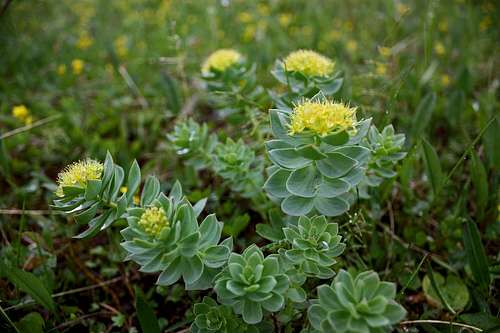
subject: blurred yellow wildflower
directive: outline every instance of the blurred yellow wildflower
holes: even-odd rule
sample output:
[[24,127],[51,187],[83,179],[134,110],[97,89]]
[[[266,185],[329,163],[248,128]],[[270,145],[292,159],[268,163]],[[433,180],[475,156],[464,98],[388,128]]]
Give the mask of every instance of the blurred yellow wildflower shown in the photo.
[[346,45],[347,50],[351,53],[354,53],[357,49],[357,42],[353,40],[349,40]]
[[55,193],[57,196],[62,197],[64,196],[63,187],[72,186],[86,188],[87,182],[90,180],[96,180],[101,179],[104,167],[102,163],[91,159],[86,159],[86,160],[73,163],[64,169],[58,176],[58,187]]
[[438,27],[439,31],[443,32],[447,32],[448,30],[448,22],[444,20],[438,23]]
[[333,41],[337,41],[341,39],[342,35],[340,31],[338,30],[333,30],[329,32],[327,36],[327,39]]
[[492,23],[492,20],[490,16],[487,16],[483,18],[480,23],[480,31],[484,31],[487,30]]
[[446,52],[446,50],[444,46],[441,42],[437,42],[434,48],[436,54],[441,56],[445,54]]
[[156,207],[150,207],[145,210],[140,219],[138,223],[143,229],[147,233],[154,237],[158,237],[165,228],[169,227],[170,224],[163,209]]
[[278,16],[278,18],[279,24],[284,28],[288,27],[290,24],[292,20],[293,16],[289,13],[283,13]]
[[242,40],[245,42],[249,42],[255,39],[257,28],[255,25],[256,24],[250,24],[246,26],[245,26],[242,37]]
[[12,115],[19,120],[23,121],[29,116],[29,112],[28,108],[24,105],[16,105],[18,106],[14,106],[12,110]]
[[350,20],[346,21],[344,24],[344,28],[348,31],[353,31],[354,27],[353,22]]
[[57,74],[61,76],[63,76],[66,72],[66,65],[64,64],[60,64],[59,66],[58,64],[57,70]]
[[385,64],[379,63],[376,66],[376,74],[380,76],[384,76],[387,72],[387,68]]
[[253,19],[252,15],[248,12],[242,12],[237,16],[237,20],[242,23],[248,23],[252,21]]
[[74,59],[71,63],[73,74],[77,75],[81,74],[84,68],[84,61],[80,59]]
[[313,76],[328,76],[333,72],[335,64],[332,60],[318,53],[311,50],[299,50],[289,54],[284,60],[284,69],[287,71],[294,71],[302,73],[306,75]]
[[391,48],[382,46],[379,46],[378,49],[379,53],[384,57],[386,57],[386,58],[390,56],[392,52],[391,53]]
[[441,83],[444,87],[448,87],[450,85],[451,81],[451,80],[448,74],[445,74],[441,75],[440,81]]
[[202,73],[209,73],[211,70],[224,71],[238,62],[242,60],[242,55],[238,52],[232,49],[220,49],[211,54],[205,61],[202,66]]
[[127,46],[128,40],[126,36],[119,36],[114,42],[114,47],[116,52],[119,57],[124,57],[128,54],[128,50]]
[[84,50],[88,48],[93,44],[93,40],[88,33],[87,34],[86,32],[81,35],[80,36],[76,44],[76,45],[79,49]]
[[352,108],[342,103],[337,103],[327,100],[319,102],[309,100],[305,100],[294,107],[290,120],[289,129],[289,133],[292,135],[308,131],[318,135],[325,135],[335,131],[353,130],[356,122],[356,118],[355,114],[356,108]]
[[257,7],[257,12],[262,16],[269,16],[270,12],[270,7],[266,4],[258,4]]
[[399,15],[404,15],[410,10],[409,6],[406,5],[402,3],[397,3],[396,8]]

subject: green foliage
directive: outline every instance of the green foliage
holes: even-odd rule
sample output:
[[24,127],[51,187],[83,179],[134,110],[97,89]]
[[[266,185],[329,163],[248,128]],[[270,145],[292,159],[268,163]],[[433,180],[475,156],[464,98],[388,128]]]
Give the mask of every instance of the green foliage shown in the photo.
[[345,244],[340,242],[342,238],[338,233],[338,225],[335,223],[328,223],[324,216],[316,216],[311,219],[303,216],[299,218],[298,226],[291,225],[282,229],[286,239],[291,245],[291,249],[286,250],[282,249],[284,256],[294,264],[301,273],[305,273],[307,276],[325,279],[333,277],[334,272],[330,267],[336,263],[335,257],[338,257],[345,250]]
[[[121,244],[128,254],[126,259],[131,260],[141,265],[141,272],[161,272],[157,282],[160,285],[170,285],[176,282],[182,277],[188,289],[205,289],[210,287],[210,282],[217,268],[223,266],[232,248],[232,243],[230,238],[218,245],[221,235],[222,223],[217,221],[215,215],[208,215],[199,226],[196,218],[204,207],[204,200],[193,207],[182,194],[182,190],[179,183],[176,183],[168,197],[156,191],[149,201],[141,203],[145,206],[153,206],[163,210],[169,223],[167,227],[163,228],[158,236],[147,233],[139,223],[141,218],[145,211],[144,207],[132,207],[127,210],[127,217],[128,227],[121,232],[125,241]],[[148,191],[146,186],[144,191]]]
[[222,333],[243,332],[251,333],[258,332],[258,329],[245,323],[233,313],[231,307],[223,305],[220,305],[210,297],[204,297],[202,303],[198,303],[194,305],[194,313],[196,317],[191,328],[193,333],[203,333],[218,332]]
[[[446,279],[439,273],[434,273],[433,277],[441,295],[453,310],[460,311],[465,308],[469,301],[469,293],[467,287],[460,278],[452,274],[448,275]],[[431,304],[441,307],[443,306],[437,291],[432,285],[429,275],[426,275],[422,282],[422,288],[427,298]]]
[[213,168],[216,174],[220,176],[227,182],[229,187],[234,191],[240,193],[243,197],[252,198],[256,196],[261,190],[263,181],[262,177],[262,165],[261,161],[257,160],[254,151],[244,143],[241,139],[236,142],[228,138],[225,144],[221,144],[216,146],[213,156]]
[[395,284],[380,280],[377,273],[370,271],[360,273],[354,278],[348,271],[341,270],[330,286],[322,285],[318,287],[318,300],[308,308],[308,318],[313,327],[320,332],[368,332],[392,332],[392,325],[398,322],[405,317],[406,312],[402,306],[395,302],[396,290]]
[[283,296],[289,285],[289,280],[287,276],[282,273],[277,256],[272,255],[265,258],[260,248],[255,245],[251,245],[250,247],[246,248],[242,255],[232,253],[224,270],[216,276],[214,288],[219,300],[222,304],[230,305],[237,314],[242,314],[243,320],[249,324],[255,324],[261,322],[263,317],[263,309],[272,312],[279,311],[284,305],[285,300]]

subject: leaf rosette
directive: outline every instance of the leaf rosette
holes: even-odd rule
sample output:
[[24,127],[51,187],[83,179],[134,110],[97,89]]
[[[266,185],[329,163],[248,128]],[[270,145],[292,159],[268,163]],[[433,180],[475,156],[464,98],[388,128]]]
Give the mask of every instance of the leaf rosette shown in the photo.
[[287,290],[289,286],[289,278],[281,272],[279,262],[276,255],[271,255],[265,258],[259,247],[252,245],[244,251],[242,255],[234,253],[230,255],[227,267],[220,273],[216,277],[214,290],[216,291],[219,301],[223,304],[232,306],[235,312],[242,315],[244,321],[249,324],[255,324],[262,321],[263,313],[263,309],[272,312],[279,311],[284,305],[285,300],[283,295]]
[[[134,261],[141,266],[140,271],[150,273],[161,272],[157,281],[158,285],[170,285],[176,282],[182,277],[188,290],[209,288],[219,268],[225,264],[232,249],[232,239],[228,238],[219,244],[222,228],[222,222],[218,222],[214,214],[208,215],[199,225],[197,219],[204,207],[205,199],[193,206],[189,202],[182,194],[182,190],[179,183],[176,183],[168,197],[159,192],[159,185],[154,177],[150,185],[146,184],[141,199],[141,207],[129,208],[127,219],[129,226],[121,231],[125,241],[121,244],[128,254],[126,259]],[[150,232],[151,228],[145,228],[145,225],[149,226],[148,221],[144,222],[143,217],[152,206],[162,210],[162,214],[165,218],[162,223],[162,229],[152,228],[156,232]]]
[[406,314],[405,309],[394,300],[396,293],[396,284],[379,280],[378,274],[372,271],[362,272],[354,278],[346,270],[341,270],[335,278],[331,285],[322,285],[318,287],[318,293],[319,299],[313,300],[313,304],[308,308],[308,317],[311,324],[316,330],[326,333],[332,332],[347,333],[380,333],[392,331],[392,325],[403,319]]
[[299,218],[297,226],[293,225],[283,228],[285,238],[291,245],[291,249],[279,249],[281,253],[296,266],[298,266],[298,270],[311,277],[317,277],[321,279],[325,279],[333,277],[335,273],[330,267],[336,263],[335,257],[338,257],[345,250],[345,244],[341,242],[342,238],[338,233],[338,225],[335,223],[328,223],[324,216],[317,216],[310,218],[303,216]]
[[[307,129],[299,133],[291,134],[291,118],[294,111],[286,110],[271,110],[270,115],[272,131],[276,139],[270,140],[266,144],[269,156],[274,165],[268,169],[269,177],[264,185],[265,189],[271,196],[281,200],[282,211],[291,216],[297,216],[306,215],[312,211],[316,211],[325,216],[337,216],[346,212],[354,200],[353,192],[364,177],[371,154],[370,150],[361,144],[362,139],[366,136],[372,119],[353,121],[350,129],[344,125],[339,130],[332,126],[332,132],[321,134]],[[319,103],[329,103],[321,94],[306,102]]]

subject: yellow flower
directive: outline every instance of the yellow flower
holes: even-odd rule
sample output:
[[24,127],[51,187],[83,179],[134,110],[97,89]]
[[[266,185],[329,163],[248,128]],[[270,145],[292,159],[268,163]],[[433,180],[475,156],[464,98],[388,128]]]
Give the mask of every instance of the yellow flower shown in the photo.
[[294,71],[302,73],[309,76],[326,76],[330,75],[333,71],[335,65],[333,61],[326,57],[318,53],[311,50],[299,50],[289,54],[284,60],[284,69],[287,71]]
[[447,32],[448,30],[448,22],[446,21],[440,21],[438,24],[438,29],[442,32]]
[[128,50],[127,46],[128,40],[126,36],[121,36],[114,40],[114,47],[116,52],[119,57],[124,57],[128,54]]
[[163,209],[156,207],[150,207],[145,210],[140,219],[138,223],[143,229],[147,233],[154,237],[158,237],[165,228],[169,227],[170,224]]
[[492,23],[492,21],[491,17],[487,16],[482,20],[481,19],[480,26],[480,31],[484,31],[487,30]]
[[66,65],[64,64],[60,64],[57,68],[57,74],[61,76],[63,76],[66,72]]
[[349,20],[344,23],[344,28],[349,31],[353,31],[354,27],[353,22]]
[[305,131],[309,131],[315,134],[323,136],[332,132],[336,132],[353,130],[356,122],[356,118],[355,114],[356,108],[352,108],[342,103],[337,103],[327,100],[319,102],[315,102],[310,100],[306,100],[295,106],[290,118],[289,131],[290,135],[301,133]]
[[290,13],[283,13],[278,16],[278,20],[280,25],[285,28],[289,26],[291,22],[293,17],[292,16]]
[[387,69],[385,64],[379,63],[376,66],[376,74],[380,76],[384,76],[387,72]]
[[328,40],[337,41],[341,39],[342,35],[340,31],[336,30],[332,30],[327,36],[327,38]]
[[25,125],[31,125],[33,122],[33,117],[31,116],[27,116],[24,121]]
[[123,193],[127,193],[128,189],[126,186],[121,186],[120,188],[120,192]]
[[402,3],[398,3],[396,6],[396,8],[398,12],[401,16],[407,13],[410,9],[408,6]]
[[71,63],[73,73],[76,75],[78,75],[82,73],[84,66],[84,61],[80,59],[74,59]]
[[257,10],[260,15],[263,16],[269,16],[270,12],[270,7],[268,5],[264,4],[258,4],[257,6]]
[[441,56],[445,54],[446,50],[444,46],[441,42],[437,42],[434,48],[434,49],[436,53],[437,54]]
[[220,49],[211,54],[205,61],[202,66],[202,73],[209,73],[211,70],[224,71],[238,62],[242,60],[242,55],[238,52],[232,49]]
[[354,53],[357,49],[357,42],[353,40],[349,40],[347,43],[346,47],[349,52]]
[[245,42],[249,42],[253,40],[255,38],[257,30],[256,26],[254,24],[250,24],[246,26],[243,32],[242,39]]
[[241,12],[237,17],[238,21],[242,23],[248,23],[252,21],[253,19],[252,15],[250,13],[246,12]]
[[76,45],[79,49],[84,50],[88,48],[93,44],[93,39],[87,34],[89,33],[83,33],[79,38]]
[[17,105],[19,106],[14,106],[12,110],[12,115],[19,120],[24,121],[29,117],[29,111],[25,105]]
[[444,87],[448,87],[450,85],[451,81],[451,80],[448,74],[443,74],[440,79],[441,83]]
[[391,49],[392,48],[386,47],[381,46],[377,48],[379,49],[378,50],[380,54],[384,57],[386,57],[386,58],[390,56],[392,52]]
[[96,180],[101,179],[104,167],[102,163],[91,159],[86,159],[86,160],[73,163],[64,169],[58,176],[58,187],[55,193],[57,196],[62,197],[64,196],[63,187],[69,186],[73,186],[85,188],[89,180]]

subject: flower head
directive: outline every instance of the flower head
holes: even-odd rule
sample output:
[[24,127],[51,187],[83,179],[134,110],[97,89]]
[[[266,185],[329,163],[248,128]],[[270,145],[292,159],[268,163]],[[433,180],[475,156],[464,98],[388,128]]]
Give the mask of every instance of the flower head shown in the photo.
[[202,73],[209,73],[211,70],[224,71],[238,62],[242,60],[242,55],[238,52],[234,50],[230,49],[220,49],[211,54],[205,61],[202,66]]
[[16,118],[23,121],[27,119],[29,116],[29,112],[28,108],[24,105],[16,105],[18,106],[14,106],[12,110],[12,115]]
[[84,50],[88,48],[93,44],[93,40],[89,35],[88,33],[83,33],[79,38],[76,45],[79,49]]
[[83,70],[84,66],[84,61],[80,59],[74,59],[71,63],[72,69],[74,74],[77,75],[81,74]]
[[306,100],[295,106],[291,116],[289,127],[289,134],[294,135],[305,131],[309,131],[315,134],[323,136],[335,131],[341,131],[353,129],[356,122],[356,118],[355,114],[356,108],[352,108],[342,103],[338,103],[326,100],[317,102],[310,100]]
[[145,210],[140,219],[138,223],[144,230],[147,233],[154,237],[158,237],[165,228],[169,227],[170,224],[163,209],[156,207],[150,207]]
[[326,76],[330,75],[333,71],[335,65],[333,61],[326,57],[318,53],[311,50],[299,50],[289,54],[284,60],[284,64],[285,70],[289,71],[293,71],[300,72],[306,75],[311,76]]
[[97,180],[101,178],[103,173],[104,168],[102,163],[91,159],[86,160],[77,162],[70,165],[63,170],[58,176],[58,188],[56,191],[56,195],[60,197],[64,197],[63,187],[68,186],[76,186],[85,188],[89,180]]

